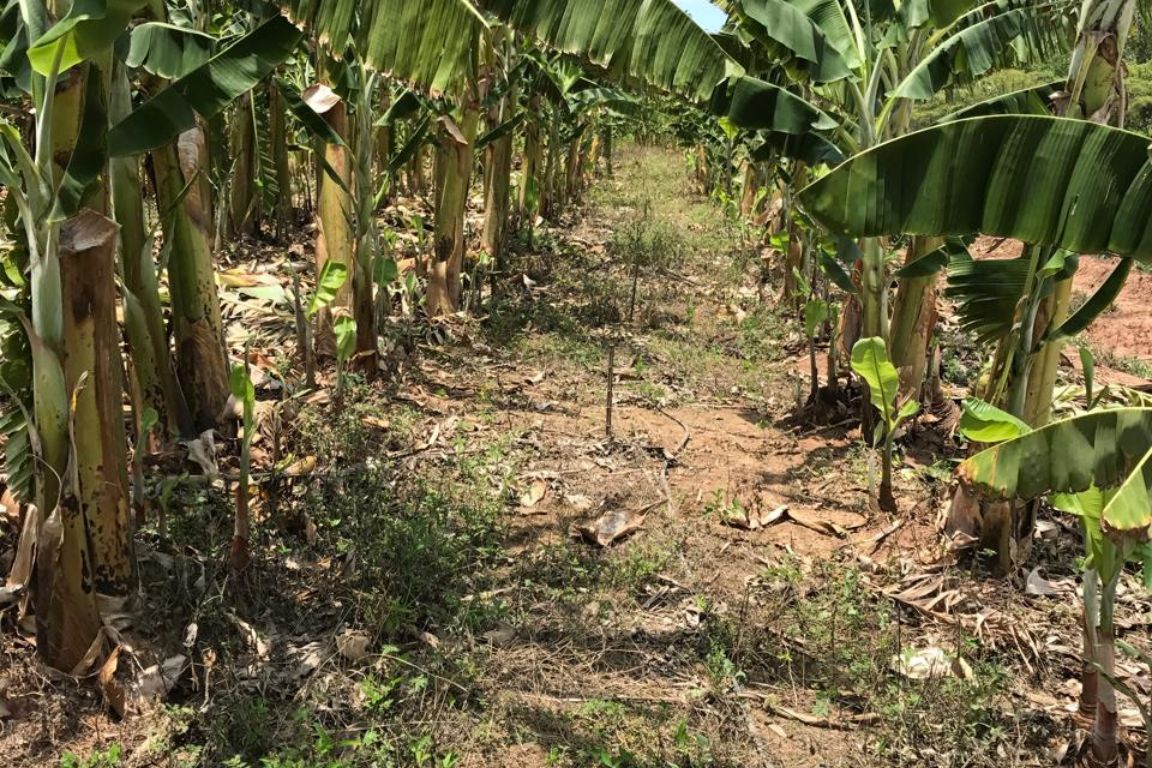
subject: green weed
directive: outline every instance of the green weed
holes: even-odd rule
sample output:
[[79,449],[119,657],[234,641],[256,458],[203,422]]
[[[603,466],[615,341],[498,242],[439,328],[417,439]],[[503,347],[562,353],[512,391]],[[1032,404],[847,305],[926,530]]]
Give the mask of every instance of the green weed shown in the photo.
[[112,744],[107,749],[94,753],[87,757],[81,758],[72,753],[65,753],[60,759],[60,768],[119,768],[123,763],[123,747],[119,744]]

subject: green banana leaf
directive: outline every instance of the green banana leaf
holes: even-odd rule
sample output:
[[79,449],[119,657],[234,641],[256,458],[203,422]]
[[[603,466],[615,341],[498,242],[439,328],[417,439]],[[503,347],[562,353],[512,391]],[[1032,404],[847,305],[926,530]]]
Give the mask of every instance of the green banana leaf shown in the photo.
[[[18,90],[29,95],[32,91],[32,67],[27,55],[29,43],[29,25],[25,24],[20,0],[9,0],[0,17],[0,42],[4,43],[0,55],[0,73],[5,73],[13,79]],[[46,17],[33,22],[34,26],[47,25]],[[11,94],[10,98],[14,98],[17,94]],[[38,10],[43,13],[42,6]]]
[[782,87],[749,76],[740,76],[731,79],[724,87],[716,88],[710,108],[713,113],[727,118],[737,127],[752,130],[762,130],[800,136],[816,131],[832,130],[838,126],[838,122],[818,108]]
[[[33,502],[33,480],[34,454],[30,443],[26,411],[19,407],[7,407],[0,411],[0,433],[5,439],[3,456],[0,460],[5,473],[9,491],[21,502]],[[0,378],[0,385],[6,383]]]
[[145,0],[73,0],[65,16],[31,44],[27,52],[28,58],[37,74],[49,75],[55,66],[58,72],[62,72],[83,61],[92,59],[110,48],[127,28],[134,13],[145,4]]
[[813,300],[806,302],[804,309],[804,320],[805,330],[808,337],[814,337],[820,325],[824,323],[828,317],[829,311],[829,304],[821,300]]
[[375,122],[375,126],[389,126],[399,121],[409,119],[418,115],[425,107],[425,102],[420,96],[409,90],[405,90],[400,96],[395,99],[383,115]]
[[906,233],[926,235],[964,235],[978,232],[1019,239],[1027,243],[1055,245],[1077,253],[1112,253],[1152,262],[1152,169],[1146,136],[1084,121],[1038,116],[986,116],[939,125],[890,141],[857,155],[802,191],[799,198],[807,211],[833,233],[860,237]]
[[905,27],[910,30],[919,28],[930,22],[938,29],[946,28],[963,15],[971,11],[976,4],[973,0],[906,0],[901,6],[900,11]]
[[1027,258],[975,260],[969,257],[953,259],[949,265],[948,282],[944,295],[955,302],[961,330],[974,335],[979,343],[988,343],[1007,335],[1015,320],[1016,309],[1024,292],[1030,264]]
[[1085,540],[1085,552],[1089,558],[1084,567],[1111,572],[1116,564],[1115,549],[1104,534],[1102,523],[1105,509],[1115,493],[1115,489],[1103,490],[1093,486],[1081,493],[1054,493],[1049,496],[1049,502],[1054,509],[1080,517]]
[[1006,114],[1029,115],[1052,115],[1051,97],[1063,88],[1064,81],[1057,81],[1000,95],[976,103],[947,115],[936,122],[945,123],[975,117]]
[[426,140],[432,121],[432,116],[427,114],[412,128],[407,140],[388,162],[387,168],[389,173],[395,173],[414,156]]
[[264,23],[153,97],[109,130],[109,150],[114,157],[136,154],[163,146],[185,131],[195,126],[197,115],[206,119],[213,117],[239,96],[250,90],[293,53],[303,36],[299,30],[284,18],[278,16]]
[[989,6],[982,6],[968,25],[969,17],[956,22],[960,29],[945,39],[926,55],[893,92],[894,97],[913,99],[929,99],[949,84],[969,80],[1009,61],[1020,64],[1035,61],[1058,50],[1061,37],[1051,32],[1050,13],[1034,6],[1012,8],[1010,2],[1003,0],[992,5],[1002,12],[985,18]]
[[33,502],[33,471],[35,460],[28,424],[33,398],[33,361],[31,345],[21,326],[30,310],[30,298],[23,291],[25,284],[24,272],[30,259],[25,232],[17,221],[17,209],[10,196],[0,215],[0,220],[8,230],[9,248],[0,255],[0,288],[11,287],[20,289],[15,302],[4,297],[7,291],[0,291],[0,390],[6,397],[0,399],[0,444],[4,445],[0,457],[0,470],[5,476],[9,492],[20,502]]
[[963,410],[958,430],[969,440],[978,443],[997,443],[1017,437],[1031,431],[1031,426],[1009,413],[998,408],[983,400],[973,397],[966,397],[963,403]]
[[320,310],[330,305],[336,298],[340,290],[348,280],[349,270],[347,265],[330,259],[325,264],[317,280],[317,286],[307,309],[307,315],[311,317],[316,315]]
[[[741,0],[740,7],[745,17],[753,23],[747,24],[756,36],[784,48],[804,64],[804,68],[815,83],[835,82],[853,76],[853,67],[858,61],[851,65],[843,54],[826,36],[823,30],[802,10],[795,4],[781,0]],[[834,0],[825,0],[820,6],[834,6],[839,11],[839,3]],[[852,42],[850,35],[847,41],[850,47]]]
[[548,57],[542,55],[534,58],[538,63],[542,80],[538,84],[543,86],[542,91],[559,106],[565,106],[568,95],[582,85],[584,78],[584,68],[581,63],[570,58],[559,55]]
[[1057,341],[1072,337],[1084,331],[1095,318],[1111,307],[1118,297],[1132,268],[1132,259],[1126,258],[1121,260],[1113,271],[1092,296],[1058,327],[1049,334],[1048,341]]
[[1127,477],[1109,501],[1103,512],[1103,518],[1106,525],[1113,533],[1145,540],[1149,537],[1152,515],[1152,451],[1148,451],[1131,473]]
[[[1030,264],[1028,254],[1012,259],[973,259],[965,252],[956,252],[951,255],[945,296],[955,302],[960,325],[964,331],[973,334],[980,343],[991,343],[1006,336],[1018,320],[1017,309],[1025,292]],[[1067,252],[1059,252],[1037,272],[1038,276],[1063,280],[1072,276],[1078,267],[1078,256]],[[1043,290],[1050,291],[1052,285],[1046,284]]]
[[895,272],[895,276],[899,278],[908,278],[929,277],[936,274],[956,259],[970,258],[967,246],[960,238],[949,238],[942,246],[922,256],[911,263],[905,265]]
[[823,165],[834,166],[844,161],[844,156],[838,147],[825,137],[817,133],[808,133],[796,135],[780,132],[762,132],[763,142],[752,150],[751,157],[759,161],[765,161],[778,157],[783,157],[802,161],[811,166]]
[[[791,4],[802,11],[814,23],[834,49],[839,52],[848,66],[853,69],[858,68],[862,62],[855,35],[846,15],[843,4],[837,0],[792,0]],[[953,2],[958,0],[937,0]],[[959,0],[964,3],[970,0]]]
[[959,475],[965,482],[991,497],[1005,499],[1032,499],[1048,493],[1079,493],[1095,485],[1102,489],[1116,488],[1124,482],[1132,471],[1142,464],[1152,445],[1152,408],[1121,408],[1096,411],[1051,423],[1046,426],[999,444],[965,460],[959,467]]
[[579,55],[608,70],[613,76],[637,79],[663,89],[701,101],[708,99],[716,85],[728,76],[740,73],[742,69],[716,41],[671,0],[481,0],[480,5],[519,31],[565,53]]
[[852,370],[864,379],[868,386],[872,405],[882,414],[885,424],[892,425],[895,419],[894,409],[899,390],[899,379],[897,370],[888,358],[885,341],[877,336],[858,340],[853,347],[850,361]]
[[343,52],[353,41],[370,68],[384,72],[420,88],[442,93],[470,72],[474,53],[481,36],[487,32],[488,25],[473,3],[465,0],[283,0],[281,4],[292,19],[310,31],[331,51]]
[[855,295],[859,293],[859,288],[853,281],[850,275],[840,261],[828,252],[821,250],[819,266],[831,282],[849,295]]
[[479,151],[483,149],[493,142],[497,141],[511,133],[526,119],[527,113],[521,111],[509,119],[503,122],[479,138],[475,143],[475,151]]
[[[1152,408],[1123,408],[1095,411],[1063,420],[1007,441],[973,456],[960,465],[959,474],[966,483],[993,497],[1031,499],[1046,494],[1057,494],[1056,503],[1073,511],[1090,512],[1085,503],[1105,504],[1100,514],[1105,530],[1114,537],[1128,540],[1147,541],[1152,523]],[[1099,499],[1085,493],[1094,489],[1100,492]],[[1077,500],[1070,499],[1069,494],[1086,494]]]
[[154,75],[171,80],[183,77],[207,62],[215,52],[216,38],[192,29],[159,22],[148,22],[135,27],[131,32],[129,50],[124,62],[131,68],[141,68]]
[[570,93],[568,104],[571,113],[578,115],[599,107],[604,107],[622,115],[635,116],[641,114],[644,108],[642,103],[628,94],[618,89],[595,86]]
[[353,317],[346,315],[340,315],[333,321],[333,331],[335,336],[337,361],[342,365],[355,353],[357,324]]

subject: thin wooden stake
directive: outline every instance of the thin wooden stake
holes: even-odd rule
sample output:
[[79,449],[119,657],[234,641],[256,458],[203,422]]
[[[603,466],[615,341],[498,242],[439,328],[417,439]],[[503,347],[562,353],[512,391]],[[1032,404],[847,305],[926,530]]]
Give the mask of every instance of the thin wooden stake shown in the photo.
[[297,345],[304,363],[306,374],[306,386],[310,389],[314,389],[316,385],[316,366],[311,341],[310,327],[302,305],[300,276],[297,270],[289,259],[289,265],[292,271],[294,311],[296,328]]
[[608,347],[607,368],[606,425],[606,436],[609,440],[613,440],[613,427],[612,423],[614,396],[614,372],[615,342],[610,342]]

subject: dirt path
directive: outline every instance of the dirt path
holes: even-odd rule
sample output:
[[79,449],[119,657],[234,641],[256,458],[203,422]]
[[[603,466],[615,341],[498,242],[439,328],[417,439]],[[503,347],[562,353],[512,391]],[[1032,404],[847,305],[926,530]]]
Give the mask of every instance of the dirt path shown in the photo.
[[[598,181],[585,216],[573,230],[553,233],[576,247],[564,264],[529,265],[527,273],[537,287],[521,306],[523,335],[512,334],[497,381],[478,387],[516,390],[494,417],[525,447],[517,470],[505,576],[497,580],[520,610],[508,631],[509,650],[493,650],[492,662],[505,670],[483,682],[501,708],[501,727],[518,722],[527,741],[512,753],[483,749],[465,765],[548,765],[559,749],[569,765],[645,766],[680,757],[677,765],[832,766],[891,765],[940,749],[940,764],[1001,765],[1006,745],[979,735],[1013,707],[990,670],[1032,660],[1065,629],[1040,638],[1024,623],[1011,620],[1021,598],[1007,585],[974,582],[963,573],[940,565],[935,521],[943,488],[926,471],[933,458],[899,476],[902,515],[893,519],[869,509],[869,458],[846,429],[793,429],[786,422],[805,383],[796,330],[758,299],[755,251],[686,188],[674,158],[656,151],[630,155],[616,179]],[[981,668],[967,684],[938,686],[931,693],[893,680],[892,660],[918,648],[955,645],[968,632],[983,636],[964,663]],[[556,318],[561,314],[619,318],[630,293],[629,271],[620,254],[621,235],[636,226],[678,257],[675,266],[641,273],[635,324],[607,322],[586,336]],[[1017,744],[1009,765],[1031,765],[1038,746],[1052,747],[1061,729],[1050,719],[1060,706],[1053,698],[1034,708],[1039,730],[1005,722]],[[607,337],[615,337],[613,438],[606,438]],[[460,388],[480,373],[451,362],[434,375]],[[593,543],[598,521],[626,527],[630,534],[604,547]],[[878,709],[906,709],[909,719],[877,724]],[[622,245],[645,248],[643,236]],[[888,603],[883,590],[903,597]]]

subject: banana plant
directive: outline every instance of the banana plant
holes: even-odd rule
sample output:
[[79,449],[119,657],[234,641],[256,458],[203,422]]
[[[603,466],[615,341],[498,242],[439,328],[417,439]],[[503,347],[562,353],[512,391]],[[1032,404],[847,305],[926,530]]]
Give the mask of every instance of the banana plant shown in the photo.
[[958,470],[962,482],[991,498],[1032,500],[1048,494],[1053,507],[1081,517],[1086,553],[1083,595],[1085,656],[1081,708],[1095,715],[1092,737],[1092,756],[1102,765],[1113,765],[1117,758],[1117,709],[1114,685],[1116,640],[1114,617],[1116,590],[1126,562],[1137,561],[1143,564],[1145,588],[1152,588],[1152,408],[1119,408],[1092,411],[1033,430],[1018,419],[979,400],[966,406],[967,426],[961,425],[972,438],[988,443],[999,437],[1003,441],[965,460]]
[[[108,134],[108,148],[117,166],[128,170],[112,179],[118,217],[131,210],[127,233],[142,227],[141,188],[131,173],[145,152],[151,155],[164,238],[170,256],[166,265],[171,298],[178,386],[167,385],[166,412],[190,411],[190,418],[173,419],[184,434],[214,427],[228,397],[229,372],[212,253],[213,192],[208,175],[208,138],[202,126],[252,90],[297,48],[303,35],[282,16],[274,16],[226,41],[196,30],[159,21],[142,23],[131,30],[125,66],[135,72],[147,99],[134,110],[123,109]],[[151,255],[137,237],[124,239],[125,286],[141,307],[153,349],[166,348]],[[163,20],[166,10],[162,4],[152,3],[151,14]],[[245,219],[252,201],[247,197],[240,204]],[[250,128],[253,117],[249,106],[246,120],[235,121]],[[148,339],[140,339],[134,347],[144,350]]]
[[[458,307],[463,249],[463,211],[480,116],[478,92],[459,90],[462,83],[473,81],[481,53],[481,42],[489,39],[493,30],[482,12],[488,12],[522,34],[565,53],[579,55],[606,69],[609,76],[622,81],[639,81],[698,100],[708,99],[719,81],[741,69],[714,40],[670,0],[590,0],[575,5],[565,0],[438,0],[418,4],[399,0],[379,0],[358,6],[326,0],[284,0],[291,16],[333,50],[341,50],[352,41],[370,68],[385,69],[434,95],[450,95],[460,112],[442,123],[441,142],[445,172],[437,203],[436,240],[429,270],[428,308],[432,314],[450,313]],[[612,25],[601,23],[611,17]]]
[[[854,157],[799,194],[807,212],[834,232],[867,236],[898,233],[960,237],[981,233],[1017,239],[1027,244],[1025,255],[1016,261],[953,261],[949,293],[962,299],[966,322],[985,341],[998,343],[993,374],[983,396],[1035,426],[1047,420],[1055,375],[1054,361],[1063,340],[1078,333],[1115,300],[1134,261],[1152,260],[1146,212],[1152,203],[1152,173],[1143,136],[1091,122],[1036,115],[991,115],[935,126],[886,143]],[[1076,259],[1069,254],[1105,252],[1122,257],[1113,273],[1074,314],[1051,303],[1050,297],[1068,291]],[[1004,572],[1010,569],[1010,551],[998,544]],[[987,541],[1005,541],[1001,533],[984,531]],[[960,520],[967,503],[953,506]],[[955,165],[955,157],[965,157],[963,166]]]
[[[740,89],[749,90],[747,83],[736,82],[728,115],[739,126],[795,135],[792,150],[836,156],[818,147],[834,144],[838,153],[853,154],[911,130],[913,103],[931,98],[947,86],[974,80],[1004,64],[1039,60],[1067,45],[1065,9],[1052,3],[1033,3],[1005,0],[983,3],[918,1],[895,6],[825,0],[794,2],[787,0],[733,0],[725,4],[734,12],[732,26],[766,58],[785,68],[791,81],[803,84],[803,97],[827,117],[827,121],[781,127],[778,113],[782,107],[793,113],[800,111],[794,100],[764,93],[757,101],[763,105],[782,105],[770,111],[740,105]],[[926,276],[902,282],[890,312],[888,302],[887,249],[877,237],[862,241],[858,268],[860,291],[846,306],[844,326],[885,338],[902,376],[902,393],[911,397],[919,393],[927,368],[926,358],[935,319],[935,281]],[[906,250],[907,265],[939,247],[939,243],[915,239]]]
[[[1048,421],[1062,340],[1085,326],[1116,297],[1132,264],[1125,259],[1091,300],[1069,316],[1074,260],[1059,252],[1111,254],[1146,259],[1152,240],[1145,238],[1147,183],[1137,172],[1146,166],[1145,138],[1102,126],[1108,123],[1122,124],[1125,99],[1122,55],[1135,7],[1133,0],[1090,0],[1081,6],[1068,79],[1053,101],[1056,112],[1076,120],[1060,120],[1037,108],[1037,95],[1016,93],[956,116],[962,118],[864,150],[800,195],[812,215],[833,231],[852,236],[880,237],[906,233],[929,237],[998,233],[1027,243],[1025,258],[1011,267],[974,262],[960,271],[971,278],[968,295],[990,309],[997,297],[1013,306],[981,321],[999,327],[995,365],[1008,374],[993,377],[1004,405],[1036,427]],[[957,492],[950,526],[967,530],[978,516]],[[995,519],[1014,529],[1022,552],[1032,539],[1026,519],[1016,526],[1011,517]],[[998,283],[990,273],[1011,270],[1017,277],[1011,284]],[[1010,570],[1011,547],[999,545],[1002,572]],[[1005,543],[1013,538],[996,531],[981,531],[985,539]],[[1013,109],[1027,109],[1027,115],[1008,114]],[[1049,268],[1062,260],[1066,265],[1057,271]],[[1032,90],[1051,93],[1049,85]]]
[[125,436],[121,406],[122,391],[115,300],[116,225],[105,213],[100,193],[107,153],[108,120],[104,73],[109,71],[112,44],[125,27],[136,5],[76,9],[51,24],[45,6],[31,1],[20,5],[20,21],[25,37],[34,149],[30,149],[15,126],[0,121],[0,180],[16,213],[12,226],[20,230],[27,254],[29,313],[9,306],[9,318],[22,326],[31,355],[31,403],[24,417],[33,461],[32,480],[34,505],[28,508],[23,534],[36,537],[35,578],[32,584],[39,654],[48,664],[67,672],[85,673],[84,657],[101,636],[101,612],[124,605],[132,588],[132,565]]
[[250,561],[251,522],[250,517],[250,489],[249,485],[252,442],[255,436],[254,410],[255,406],[255,390],[248,370],[247,353],[245,359],[231,368],[229,382],[231,395],[241,407],[243,433],[241,438],[240,473],[236,491],[236,505],[234,517],[234,533],[229,552],[229,567],[234,575],[239,575],[246,569]]
[[889,360],[884,340],[878,337],[870,337],[858,340],[852,349],[851,364],[852,370],[866,382],[870,395],[870,403],[881,415],[872,439],[873,447],[883,442],[882,457],[882,473],[878,497],[879,506],[883,511],[894,512],[898,508],[892,489],[892,479],[894,444],[896,434],[903,424],[919,412],[919,403],[914,400],[900,400],[898,372]]
[[[276,58],[297,45],[301,32],[277,16],[217,53],[206,36],[161,23],[135,24],[124,46],[117,46],[139,13],[163,19],[163,7],[140,0],[75,3],[56,21],[44,2],[19,2],[14,40],[6,41],[4,64],[31,99],[32,151],[12,125],[0,126],[2,180],[18,216],[9,224],[23,231],[28,248],[29,312],[22,319],[33,363],[31,407],[27,411],[28,444],[36,458],[32,492],[35,503],[27,530],[38,537],[38,575],[34,597],[40,653],[49,664],[71,672],[99,638],[101,614],[125,604],[133,579],[121,378],[115,283],[122,281],[130,346],[139,355],[138,386],[150,394],[136,400],[137,414],[146,413],[150,397],[170,415],[179,410],[178,388],[192,399],[196,418],[213,425],[227,392],[227,373],[212,271],[210,247],[192,248],[174,229],[165,232],[176,338],[179,388],[173,387],[165,367],[167,346],[143,219],[136,155],[167,147],[154,165],[160,181],[165,167],[179,170],[159,183],[161,220],[176,206],[200,205],[191,218],[206,222],[212,205],[193,188],[197,164],[180,161],[173,141],[253,86]],[[130,77],[136,77],[150,100],[129,112]],[[185,432],[184,420],[177,414],[168,424]],[[114,259],[120,239],[121,260]],[[111,186],[111,202],[102,192]]]

